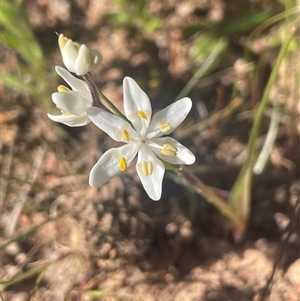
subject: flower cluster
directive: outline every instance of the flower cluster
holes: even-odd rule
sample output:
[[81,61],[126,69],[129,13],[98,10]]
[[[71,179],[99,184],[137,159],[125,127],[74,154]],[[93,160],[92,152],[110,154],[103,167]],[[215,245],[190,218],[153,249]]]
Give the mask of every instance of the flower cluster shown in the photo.
[[[137,155],[136,170],[147,193],[152,200],[160,200],[162,191],[162,183],[165,171],[164,161],[173,164],[192,164],[196,161],[193,153],[173,138],[165,136],[173,132],[184,120],[192,107],[192,101],[186,97],[179,100],[153,115],[150,101],[147,95],[131,77],[125,77],[123,81],[124,107],[125,116],[120,117],[99,107],[93,106],[93,99],[90,87],[86,82],[71,75],[66,69],[57,66],[56,71],[69,85],[72,89],[62,86],[58,86],[58,92],[52,94],[52,100],[61,111],[61,115],[48,115],[51,120],[70,126],[82,126],[92,122],[114,140],[125,143],[123,146],[107,150],[91,170],[89,180],[91,186],[99,186],[107,182],[113,177],[125,171]],[[91,71],[100,63],[101,55],[95,51],[90,49],[84,45],[80,45],[65,37],[61,34],[59,38],[59,45],[66,68],[77,75],[82,76]]]

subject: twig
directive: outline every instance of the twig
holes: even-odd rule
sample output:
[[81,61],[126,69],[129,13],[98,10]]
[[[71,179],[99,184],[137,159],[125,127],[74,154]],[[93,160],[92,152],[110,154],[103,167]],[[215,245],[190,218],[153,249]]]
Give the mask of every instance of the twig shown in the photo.
[[5,235],[10,236],[12,235],[15,229],[19,216],[26,201],[28,195],[31,190],[32,186],[36,180],[40,168],[42,164],[43,160],[46,150],[46,146],[42,147],[39,147],[37,151],[36,152],[36,157],[30,174],[28,178],[28,183],[24,185],[24,189],[20,192],[19,197],[19,201],[15,204],[9,217],[4,231]]

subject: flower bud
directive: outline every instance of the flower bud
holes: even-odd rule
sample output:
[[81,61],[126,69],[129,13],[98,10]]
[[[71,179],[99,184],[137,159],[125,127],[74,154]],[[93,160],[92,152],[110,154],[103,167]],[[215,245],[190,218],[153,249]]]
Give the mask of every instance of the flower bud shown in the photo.
[[74,73],[79,76],[84,75],[91,71],[99,65],[101,60],[101,54],[94,50],[90,50],[86,45],[82,44],[82,45],[74,42],[66,37],[61,33],[58,38],[58,42],[64,64],[69,71]]

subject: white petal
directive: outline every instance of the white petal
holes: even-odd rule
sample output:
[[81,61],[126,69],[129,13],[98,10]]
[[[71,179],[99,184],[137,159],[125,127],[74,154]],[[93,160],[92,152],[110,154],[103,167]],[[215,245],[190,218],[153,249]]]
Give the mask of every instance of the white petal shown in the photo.
[[137,146],[132,144],[128,144],[118,148],[114,148],[109,150],[104,153],[96,164],[95,164],[90,173],[89,180],[89,185],[97,187],[107,182],[112,178],[121,173],[120,166],[120,160],[123,156],[125,158],[127,166],[128,167],[136,155],[138,150]]
[[[192,107],[192,102],[190,98],[185,97],[168,106],[162,110],[156,113],[153,117],[151,123],[147,132],[147,138],[158,137],[169,134],[175,130],[178,126],[185,119]],[[160,126],[164,124],[169,125],[169,129],[166,127],[168,130],[161,131]]]
[[92,66],[92,60],[90,51],[86,45],[82,45],[79,47],[78,54],[75,64],[75,71],[78,76],[84,75],[88,73],[90,70]]
[[94,50],[90,50],[86,45],[81,45],[78,52],[78,56],[75,65],[76,74],[80,76],[85,74],[91,71],[99,65],[101,61],[102,56],[98,52]]
[[85,81],[79,79],[75,77],[69,72],[64,68],[59,66],[56,66],[55,69],[58,74],[65,80],[72,89],[72,90],[80,92],[84,97],[90,100],[90,103],[92,103],[92,98],[90,90],[88,86]]
[[111,113],[105,111],[97,107],[92,107],[88,109],[87,113],[92,122],[103,131],[109,135],[114,140],[126,143],[130,142],[126,138],[123,133],[125,129],[130,137],[131,141],[137,139],[138,136],[134,129],[130,126],[130,124],[121,118]]
[[[156,155],[163,160],[169,163],[174,164],[185,164],[189,165],[194,163],[195,161],[195,157],[193,153],[187,148],[174,139],[170,137],[166,137],[162,138],[154,138],[147,144]],[[164,144],[170,144],[176,147],[178,151],[176,155],[174,156],[167,156],[161,153],[161,149],[162,149]]]
[[[137,132],[141,133],[142,137],[144,135],[149,125],[152,113],[151,105],[148,97],[146,94],[138,85],[133,79],[129,77],[125,77],[123,81],[124,103],[124,109],[126,117],[131,121]],[[146,119],[141,118],[138,113],[140,111],[146,115]]]
[[75,44],[70,38],[62,49],[61,47],[62,60],[63,59],[64,64],[69,71],[74,72],[75,72],[75,62],[77,58],[78,54],[77,47],[74,46],[78,44],[77,43]]
[[90,123],[90,119],[88,117],[86,113],[79,116],[71,115],[55,115],[47,114],[50,119],[56,122],[58,122],[66,125],[72,127],[77,127],[84,126]]
[[[140,149],[138,155],[138,159],[136,167],[137,172],[141,180],[143,186],[145,190],[151,199],[155,200],[159,200],[161,198],[162,188],[162,183],[165,170],[164,164],[153,154],[151,150],[144,145]],[[148,164],[148,162],[151,162],[153,169],[152,173],[149,175],[145,175],[145,172],[143,170],[143,164]]]
[[66,92],[56,92],[51,95],[53,102],[59,107],[63,109],[63,111],[70,113],[74,115],[80,115],[86,112],[89,107],[91,107],[91,105],[88,99],[84,98],[79,92],[74,91],[70,91]]

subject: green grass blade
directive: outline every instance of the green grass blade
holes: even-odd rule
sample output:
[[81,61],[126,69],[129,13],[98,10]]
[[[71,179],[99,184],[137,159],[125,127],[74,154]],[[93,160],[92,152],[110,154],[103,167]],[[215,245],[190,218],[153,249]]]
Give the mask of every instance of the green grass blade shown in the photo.
[[239,218],[245,223],[247,223],[250,211],[250,207],[251,193],[250,191],[252,182],[252,173],[253,167],[255,163],[256,157],[256,148],[255,144],[259,134],[263,116],[264,116],[266,106],[268,102],[271,89],[275,82],[277,77],[280,65],[288,50],[289,45],[292,40],[294,30],[291,30],[288,36],[284,42],[281,47],[273,68],[265,90],[257,111],[251,131],[250,136],[247,147],[248,151],[248,157],[242,168],[242,169],[230,193],[229,202],[231,206],[236,213]]
[[213,50],[198,70],[184,88],[179,94],[176,98],[176,100],[181,98],[184,97],[189,94],[192,89],[196,86],[199,80],[200,79],[206,75],[215,67],[218,60],[224,53],[228,44],[228,40],[225,38],[221,38],[215,46]]

